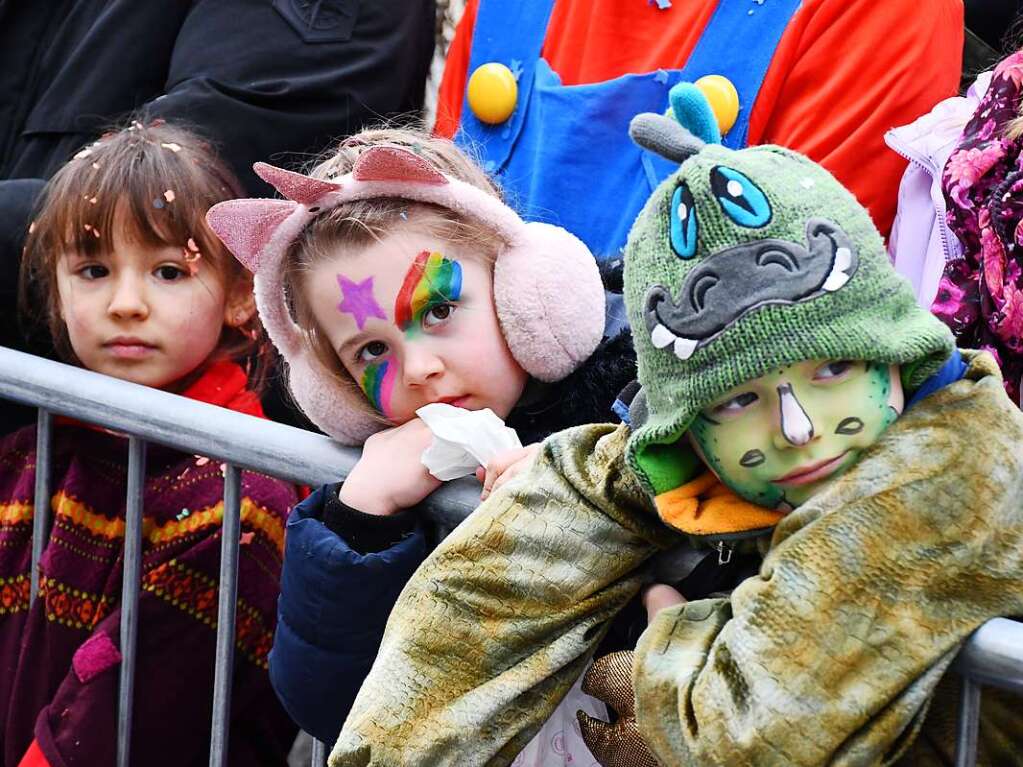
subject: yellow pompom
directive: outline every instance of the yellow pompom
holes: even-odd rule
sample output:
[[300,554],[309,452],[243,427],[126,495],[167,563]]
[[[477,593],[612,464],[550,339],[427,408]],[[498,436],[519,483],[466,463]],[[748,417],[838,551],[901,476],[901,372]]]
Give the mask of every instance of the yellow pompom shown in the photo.
[[517,83],[515,77],[509,68],[503,64],[492,62],[478,67],[470,77],[467,91],[468,103],[473,112],[480,121],[489,124],[499,124],[505,122],[515,110],[518,95]]
[[722,75],[708,75],[698,79],[694,84],[706,97],[717,120],[722,137],[733,127],[737,119],[740,107],[738,93],[732,82]]

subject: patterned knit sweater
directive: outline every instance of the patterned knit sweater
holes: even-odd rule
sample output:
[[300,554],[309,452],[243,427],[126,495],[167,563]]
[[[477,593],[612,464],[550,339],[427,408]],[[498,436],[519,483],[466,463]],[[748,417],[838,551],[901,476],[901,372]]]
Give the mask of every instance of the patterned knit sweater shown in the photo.
[[[63,422],[54,429],[51,475],[53,526],[41,563],[39,599],[28,608],[36,458],[34,428],[18,431],[0,444],[0,765],[15,767],[30,747],[53,767],[114,765],[117,744],[120,600],[125,531],[127,439],[92,427]],[[144,495],[143,552],[131,762],[148,767],[207,765],[211,722],[224,475],[218,462],[149,445]],[[296,497],[292,485],[247,471],[242,474],[242,519],[234,681],[231,700],[229,763],[235,765],[284,765],[295,730],[277,703],[268,680],[266,659],[274,628],[285,518]],[[215,365],[185,395],[251,414],[262,414],[240,368],[230,362]]]

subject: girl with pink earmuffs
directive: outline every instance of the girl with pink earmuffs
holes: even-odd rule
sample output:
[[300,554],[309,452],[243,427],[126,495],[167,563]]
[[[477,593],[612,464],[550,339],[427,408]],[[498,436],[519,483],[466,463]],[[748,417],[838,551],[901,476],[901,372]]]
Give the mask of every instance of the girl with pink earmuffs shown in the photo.
[[[630,335],[604,339],[604,288],[594,258],[582,242],[558,226],[525,222],[503,202],[491,179],[450,142],[414,131],[381,129],[354,135],[307,176],[258,163],[254,169],[286,199],[241,199],[218,204],[207,214],[211,228],[253,273],[259,317],[287,364],[290,391],[306,415],[323,431],[343,444],[364,446],[361,459],[343,483],[322,487],[294,509],[288,523],[278,627],[270,660],[271,679],[288,712],[306,731],[332,744],[376,653],[387,617],[403,585],[436,542],[415,507],[442,483],[428,472],[420,458],[434,437],[415,410],[438,401],[469,410],[490,409],[516,431],[525,447],[498,455],[477,471],[485,497],[527,465],[547,435],[573,425],[610,420],[617,393],[636,376]],[[569,761],[574,745],[561,739],[557,750]]]

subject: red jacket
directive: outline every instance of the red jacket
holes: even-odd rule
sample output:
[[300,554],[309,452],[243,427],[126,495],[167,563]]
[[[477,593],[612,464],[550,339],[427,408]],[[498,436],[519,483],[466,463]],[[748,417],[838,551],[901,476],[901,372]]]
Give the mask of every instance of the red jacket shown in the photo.
[[[800,151],[827,168],[869,208],[880,230],[887,235],[894,219],[898,184],[906,162],[884,146],[883,135],[889,128],[908,123],[956,91],[960,75],[963,38],[963,5],[961,0],[805,0],[784,33],[752,112],[749,144],[774,143]],[[683,67],[717,4],[704,0],[677,0],[666,10],[641,0],[556,0],[542,54],[566,85],[594,83],[627,74]],[[459,123],[478,0],[469,0],[450,49],[440,91],[436,133],[452,137]]]

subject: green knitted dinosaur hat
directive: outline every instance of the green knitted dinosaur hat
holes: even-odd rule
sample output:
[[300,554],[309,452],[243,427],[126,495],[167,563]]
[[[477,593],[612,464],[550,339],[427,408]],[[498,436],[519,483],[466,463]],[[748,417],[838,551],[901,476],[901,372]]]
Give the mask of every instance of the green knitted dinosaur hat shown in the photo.
[[682,164],[679,170],[657,188],[630,230],[625,259],[625,301],[634,335],[642,393],[631,406],[632,434],[627,447],[627,461],[654,497],[683,485],[704,469],[683,437],[698,412],[732,388],[784,366],[811,359],[849,359],[901,365],[904,386],[911,391],[939,369],[954,348],[948,328],[916,304],[911,287],[891,268],[880,236],[865,209],[826,170],[801,155],[773,145],[735,151],[716,145],[705,145],[674,120],[660,115],[639,115],[630,129],[635,142]]

